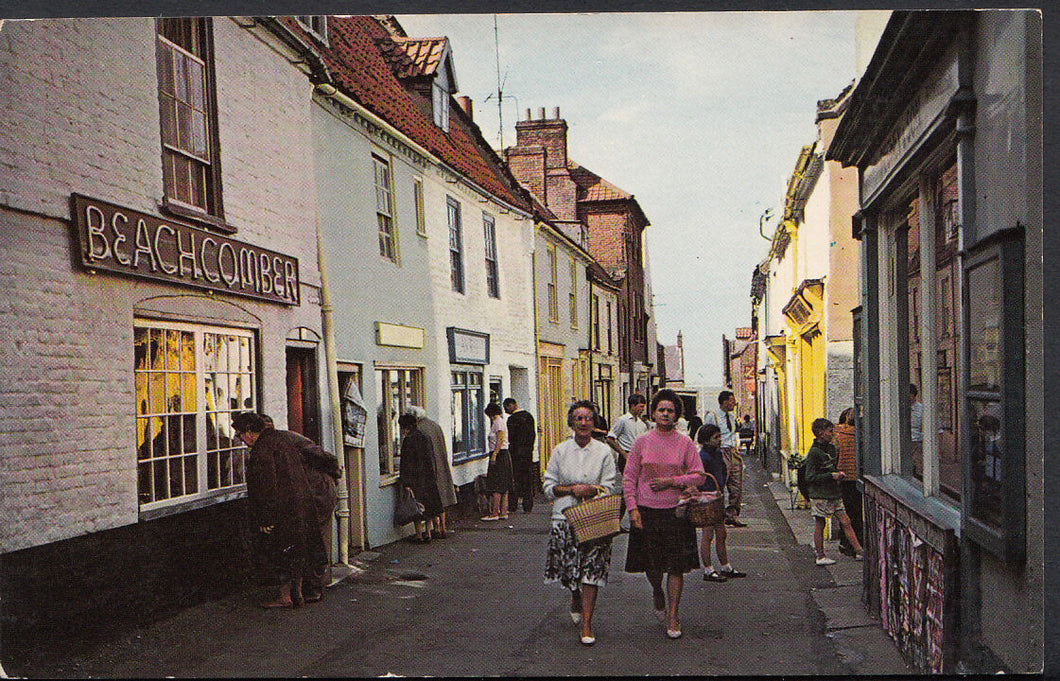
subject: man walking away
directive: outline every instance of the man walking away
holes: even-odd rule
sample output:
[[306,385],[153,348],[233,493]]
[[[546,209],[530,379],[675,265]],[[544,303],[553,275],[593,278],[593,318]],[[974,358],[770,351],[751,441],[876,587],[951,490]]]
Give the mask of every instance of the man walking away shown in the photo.
[[718,408],[707,412],[704,419],[704,424],[712,424],[718,427],[722,435],[721,451],[728,470],[727,486],[729,503],[726,508],[726,524],[735,527],[745,527],[746,523],[739,520],[741,507],[744,472],[743,458],[739,450],[739,438],[738,425],[733,414],[737,404],[733,391],[724,390],[718,396]]
[[510,440],[509,446],[513,469],[514,491],[509,495],[508,512],[515,512],[520,498],[522,499],[524,513],[531,513],[534,501],[533,451],[536,438],[536,425],[533,416],[525,410],[519,408],[516,399],[509,397],[504,400],[502,406],[508,416],[507,427]]

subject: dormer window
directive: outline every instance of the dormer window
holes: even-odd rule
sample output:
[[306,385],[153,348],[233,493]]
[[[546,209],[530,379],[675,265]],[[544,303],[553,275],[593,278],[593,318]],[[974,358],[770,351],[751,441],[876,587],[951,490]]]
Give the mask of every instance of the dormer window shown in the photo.
[[434,124],[446,132],[449,133],[449,92],[436,80],[432,87],[433,102]]
[[298,22],[306,29],[325,44],[327,44],[327,15],[303,15],[296,17]]

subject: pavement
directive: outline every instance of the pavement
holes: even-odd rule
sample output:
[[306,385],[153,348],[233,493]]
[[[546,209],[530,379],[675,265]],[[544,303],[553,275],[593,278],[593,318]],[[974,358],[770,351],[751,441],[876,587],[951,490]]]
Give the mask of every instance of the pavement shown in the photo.
[[643,575],[624,573],[627,534],[615,538],[609,582],[600,592],[594,624],[597,643],[589,648],[578,643],[578,630],[568,616],[569,597],[559,585],[542,583],[551,505],[539,499],[531,514],[514,513],[505,522],[458,521],[450,537],[421,546],[400,541],[356,556],[351,574],[328,589],[324,601],[294,610],[263,610],[257,605],[267,594],[254,589],[190,609],[87,649],[61,641],[42,642],[42,652],[31,660],[3,659],[3,668],[13,676],[61,678],[379,676],[621,676],[902,675],[911,673],[892,642],[860,602],[861,564],[839,554],[836,540],[827,549],[839,561],[830,567],[815,566],[811,547],[813,523],[808,511],[791,509],[787,489],[750,459],[745,482],[744,528],[730,528],[728,545],[732,564],[750,576],[718,584],[703,581],[701,570],[686,576],[681,607],[683,637],[672,641],[651,613],[651,589]]

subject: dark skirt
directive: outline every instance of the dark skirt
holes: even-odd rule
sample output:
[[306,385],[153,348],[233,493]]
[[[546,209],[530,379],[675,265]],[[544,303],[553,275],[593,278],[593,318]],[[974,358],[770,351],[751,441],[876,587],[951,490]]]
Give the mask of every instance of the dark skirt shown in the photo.
[[494,461],[490,462],[487,473],[486,486],[488,492],[497,493],[503,493],[512,491],[513,487],[512,464],[509,451],[508,449],[501,449],[497,454]]
[[695,528],[683,518],[676,517],[674,508],[660,509],[639,507],[643,527],[643,531],[631,526],[625,568],[625,572],[663,572],[671,574],[683,574],[694,570],[700,566]]

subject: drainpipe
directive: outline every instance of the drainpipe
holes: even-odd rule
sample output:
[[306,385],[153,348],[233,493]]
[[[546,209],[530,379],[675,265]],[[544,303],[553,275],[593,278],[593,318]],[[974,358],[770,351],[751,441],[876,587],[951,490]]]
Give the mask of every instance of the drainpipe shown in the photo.
[[[349,494],[347,482],[347,472],[352,465],[356,471],[361,469],[360,457],[355,448],[352,461],[346,459],[342,425],[342,415],[332,317],[333,308],[331,304],[327,277],[323,243],[318,216],[315,224],[316,230],[318,269],[321,280],[321,310],[327,372],[328,392],[329,392],[334,445],[338,451],[343,452],[343,465],[340,478],[337,483],[338,507],[336,511],[338,522],[339,547],[338,565],[349,569],[350,519]],[[359,535],[363,537],[363,516],[362,509],[358,508]],[[363,494],[358,494],[358,499],[363,498]]]
[[532,299],[534,314],[535,367],[536,387],[535,393],[538,401],[536,405],[538,416],[536,426],[539,432],[536,438],[539,454],[539,479],[543,477],[542,464],[546,458],[541,455],[541,444],[542,440],[541,435],[542,425],[541,412],[541,399],[540,351],[538,299],[536,261],[536,247],[537,237],[540,225],[535,215],[533,223],[531,251],[532,271]]

